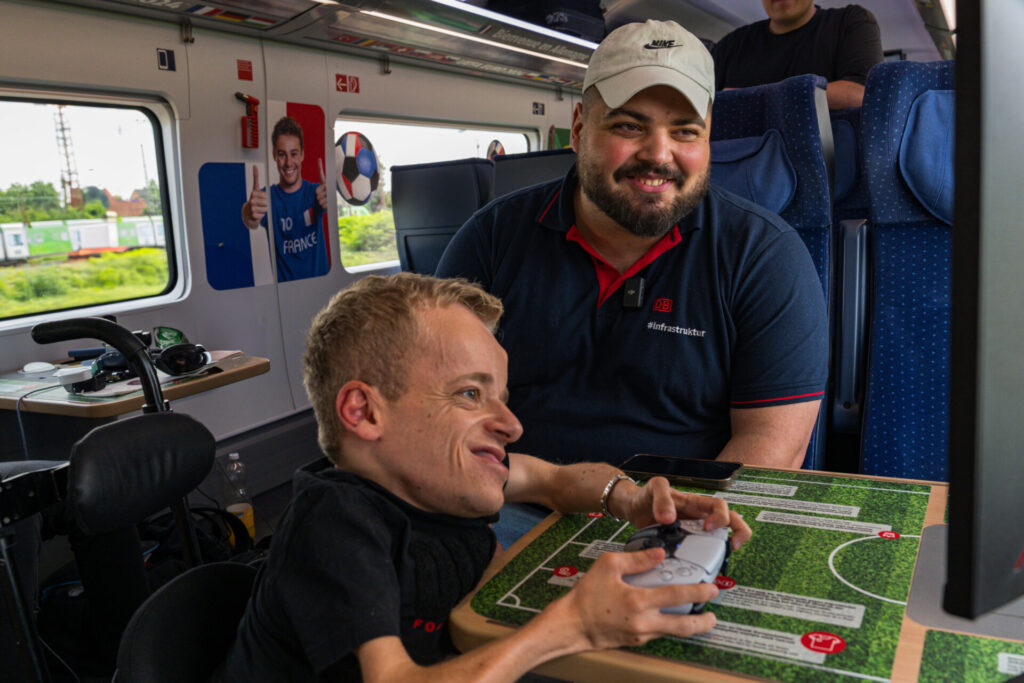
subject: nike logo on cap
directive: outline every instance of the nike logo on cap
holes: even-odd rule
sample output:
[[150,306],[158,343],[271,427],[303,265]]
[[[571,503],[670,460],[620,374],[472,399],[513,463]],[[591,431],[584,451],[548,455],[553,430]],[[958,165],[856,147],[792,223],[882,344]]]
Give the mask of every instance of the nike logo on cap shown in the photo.
[[663,49],[683,46],[681,44],[677,45],[674,40],[654,40],[649,43],[642,46],[646,49]]

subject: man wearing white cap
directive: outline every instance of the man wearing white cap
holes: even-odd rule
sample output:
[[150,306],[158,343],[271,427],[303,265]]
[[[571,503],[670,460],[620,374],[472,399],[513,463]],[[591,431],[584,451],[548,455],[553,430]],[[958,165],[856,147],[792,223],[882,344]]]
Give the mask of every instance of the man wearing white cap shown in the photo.
[[474,215],[454,237],[438,267],[438,276],[466,276],[503,300],[506,311],[497,336],[509,354],[509,405],[525,427],[516,449],[559,463],[599,459],[617,464],[636,452],[745,462],[758,465],[800,467],[812,431],[827,378],[827,328],[823,296],[811,259],[799,235],[775,214],[709,184],[711,103],[714,95],[714,64],[702,42],[673,21],[627,24],[609,34],[590,59],[582,100],[573,110],[572,143],[579,160],[565,178],[508,194]]

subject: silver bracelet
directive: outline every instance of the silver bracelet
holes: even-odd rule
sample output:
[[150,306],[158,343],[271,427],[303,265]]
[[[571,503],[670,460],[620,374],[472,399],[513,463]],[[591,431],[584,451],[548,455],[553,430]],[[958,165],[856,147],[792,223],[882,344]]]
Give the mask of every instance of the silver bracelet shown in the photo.
[[617,522],[626,521],[619,518],[612,514],[608,506],[608,501],[612,491],[619,481],[626,480],[636,485],[636,481],[624,474],[619,473],[613,476],[606,485],[602,493],[600,501],[602,513],[607,517]]

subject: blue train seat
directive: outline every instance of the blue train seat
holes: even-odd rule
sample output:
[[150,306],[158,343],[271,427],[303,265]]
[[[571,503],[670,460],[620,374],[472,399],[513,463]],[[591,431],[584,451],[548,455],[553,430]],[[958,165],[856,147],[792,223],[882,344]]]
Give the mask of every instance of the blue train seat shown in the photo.
[[862,112],[865,172],[869,197],[871,294],[867,369],[868,373],[861,450],[861,473],[938,480],[948,479],[948,401],[949,397],[954,95],[954,64],[949,61],[926,63],[899,62],[879,64],[869,73]]
[[[830,111],[835,151],[835,168],[833,186],[833,230],[835,287],[833,324],[831,432],[848,436],[848,441],[856,440],[855,450],[859,448],[866,375],[868,232],[868,211],[869,199],[863,171],[863,146],[860,107]],[[849,468],[857,463],[843,463]]]
[[493,158],[494,172],[493,195],[499,197],[525,187],[563,176],[575,162],[577,154],[571,149],[555,149],[508,155],[498,155]]
[[[712,153],[712,182],[776,212],[798,232],[806,244],[818,273],[826,303],[830,302],[832,290],[831,245],[831,200],[829,182],[833,160],[833,147],[823,78],[805,74],[768,85],[718,92],[713,105],[711,137]],[[825,417],[828,411],[822,410],[803,464],[804,468],[821,468],[824,464]]]
[[[830,296],[830,244],[831,206],[829,179],[833,155],[833,144],[824,89],[825,80],[815,75],[803,75],[769,85],[717,92],[714,102],[711,133],[712,149],[712,182],[757,202],[762,201],[765,194],[771,195],[771,205],[763,204],[786,220],[804,239],[819,274],[826,299]],[[755,164],[757,157],[773,150],[773,138],[782,142],[788,167],[783,170],[789,184],[790,172],[795,173],[796,180],[791,196],[775,189],[776,178],[769,174],[766,178]],[[740,174],[733,168],[738,165],[747,166],[751,171]],[[749,151],[744,158],[742,149]]]
[[491,161],[479,157],[452,161],[398,166],[391,167],[392,200],[398,252],[402,270],[432,275],[451,237],[471,215],[491,199],[494,167]]

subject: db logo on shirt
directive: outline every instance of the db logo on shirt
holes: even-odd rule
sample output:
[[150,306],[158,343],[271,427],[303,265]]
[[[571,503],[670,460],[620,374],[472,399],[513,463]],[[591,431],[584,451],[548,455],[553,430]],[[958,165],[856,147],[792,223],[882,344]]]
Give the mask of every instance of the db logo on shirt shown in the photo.
[[673,303],[672,299],[664,298],[658,298],[653,302],[652,310],[658,312],[671,312],[673,307]]

